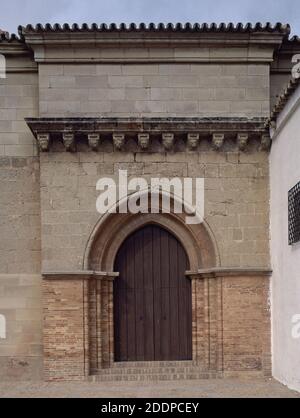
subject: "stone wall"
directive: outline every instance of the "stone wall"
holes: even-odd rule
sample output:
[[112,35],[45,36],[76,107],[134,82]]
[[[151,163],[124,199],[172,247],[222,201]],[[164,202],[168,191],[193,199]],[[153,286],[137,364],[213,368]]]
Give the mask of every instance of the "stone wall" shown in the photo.
[[269,112],[270,83],[269,78],[269,66],[265,64],[177,64],[124,64],[120,65],[92,64],[39,64],[39,75],[40,115],[49,117],[60,116],[119,116],[208,116],[268,116]]
[[[25,378],[40,376],[42,352],[40,279],[41,271],[82,271],[87,243],[100,215],[96,212],[96,182],[100,177],[117,176],[120,169],[127,169],[130,176],[143,176],[148,179],[154,177],[205,177],[205,219],[217,243],[220,267],[269,267],[269,241],[268,230],[269,206],[268,153],[259,150],[259,143],[252,139],[245,152],[239,152],[234,138],[228,139],[220,151],[213,151],[209,139],[203,137],[197,150],[189,152],[181,139],[176,141],[174,152],[166,152],[157,138],[153,138],[148,152],[141,152],[134,138],[128,138],[124,152],[114,150],[111,139],[105,138],[96,153],[92,151],[82,142],[75,153],[66,153],[62,144],[56,141],[50,152],[37,155],[33,137],[24,121],[25,117],[159,116],[206,117],[211,116],[234,117],[265,117],[269,115],[270,80],[267,59],[262,51],[262,64],[205,63],[191,64],[62,64],[39,64],[38,72],[10,72],[6,80],[0,80],[0,94],[3,98],[0,113],[0,171],[1,211],[0,234],[4,238],[0,244],[0,314],[5,314],[7,321],[7,340],[0,340],[1,368],[6,377]],[[269,368],[264,366],[264,338],[268,324],[264,311],[267,307],[267,284],[235,278],[237,284],[231,284],[230,279],[220,279],[210,295],[216,295],[214,315],[224,315],[224,326],[217,325],[217,331],[209,336],[212,351],[204,351],[214,369],[220,367],[221,346],[224,366],[229,371],[251,368],[261,371]],[[87,287],[83,280],[71,281],[62,279],[44,282],[43,303],[45,320],[43,324],[44,340],[45,374],[47,379],[80,379],[88,373],[90,365],[88,341],[88,328],[94,325],[87,320]],[[232,56],[235,62],[247,58],[248,50],[219,49],[222,62]],[[245,341],[249,333],[261,336],[245,349]],[[247,308],[245,327],[234,317]],[[242,350],[247,350],[248,366],[239,356]],[[233,290],[234,307],[231,311],[228,289]],[[55,48],[55,54],[64,57],[66,51]],[[241,327],[241,338],[235,335],[236,326]],[[209,318],[209,323],[215,325],[221,319]],[[105,359],[112,356],[112,351],[105,350]],[[211,306],[209,301],[203,319]],[[81,49],[81,56],[90,52]],[[257,310],[260,303],[264,307]]]
[[269,242],[268,227],[269,205],[268,168],[268,154],[264,152],[257,152],[257,144],[253,144],[246,153],[236,151],[233,147],[227,152],[214,152],[206,141],[201,142],[199,150],[191,152],[185,151],[171,153],[159,152],[112,152],[111,143],[107,141],[98,152],[80,152],[72,154],[64,152],[41,153],[41,169],[42,233],[43,251],[42,270],[47,271],[69,271],[82,269],[86,244],[93,229],[100,216],[96,210],[96,199],[100,192],[96,192],[96,182],[102,177],[118,175],[119,169],[127,169],[129,176],[160,177],[205,177],[205,217],[216,239],[220,255],[220,266],[253,267],[269,267]]
[[[6,78],[0,78],[0,98],[1,102],[0,115],[0,156],[15,157],[31,157],[37,155],[34,139],[24,120],[25,117],[30,117],[37,116],[38,108],[38,77],[37,73],[30,72],[26,73],[13,72],[9,72]],[[11,61],[8,59],[8,66]]]
[[[43,234],[43,269],[81,269],[84,250],[88,237],[98,218],[95,208],[97,194],[95,188],[97,180],[102,176],[117,175],[119,169],[127,169],[131,176],[206,177],[206,218],[216,236],[220,249],[222,266],[269,266],[268,231],[268,158],[266,153],[258,153],[258,144],[252,144],[246,153],[237,153],[234,143],[228,144],[220,153],[211,151],[209,144],[204,139],[196,152],[186,152],[184,144],[178,142],[174,153],[165,153],[158,142],[152,144],[150,152],[140,153],[135,140],[129,140],[123,153],[114,151],[110,140],[102,142],[98,153],[89,152],[83,147],[75,154],[71,155],[59,152],[41,155]],[[85,64],[39,64],[40,116],[137,116],[267,116],[269,112],[269,66],[249,64],[173,64],[129,64],[125,65]]]
[[6,320],[6,339],[0,339],[0,371],[1,381],[6,380],[28,380],[41,378],[42,374],[42,316],[41,312],[42,306],[41,277],[39,274],[0,274],[0,314],[5,316]]
[[277,129],[275,133],[270,158],[271,188],[271,240],[273,275],[272,280],[273,356],[273,373],[276,378],[293,389],[300,391],[300,339],[299,332],[300,304],[300,283],[299,279],[300,261],[300,242],[289,245],[289,222],[288,193],[300,180],[299,156],[300,152],[299,131],[300,109],[299,105],[300,95],[299,85],[277,119]]
[[[6,339],[0,339],[0,371],[1,379],[27,379],[40,377],[42,369],[42,334],[40,256],[41,241],[40,230],[39,162],[34,139],[24,120],[24,117],[37,115],[38,100],[37,95],[37,85],[38,77],[36,73],[21,73],[9,72],[6,79],[0,79],[0,212],[0,315],[4,315],[6,319]],[[8,59],[8,68],[17,63]],[[25,66],[29,63],[23,61],[16,64]]]

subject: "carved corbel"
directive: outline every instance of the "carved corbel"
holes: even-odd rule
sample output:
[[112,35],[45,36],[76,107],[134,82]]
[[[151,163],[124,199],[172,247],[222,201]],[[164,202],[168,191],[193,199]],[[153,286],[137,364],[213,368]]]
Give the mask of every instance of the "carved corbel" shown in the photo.
[[88,143],[90,148],[95,151],[97,150],[100,142],[100,134],[91,133],[93,134],[88,134]]
[[144,150],[148,148],[149,148],[150,140],[150,135],[147,133],[141,133],[143,134],[138,134],[138,144],[140,148]]
[[162,136],[162,143],[166,151],[172,150],[174,145],[174,133],[163,133]]
[[124,148],[125,142],[125,135],[123,134],[115,134],[117,133],[113,134],[113,141],[114,147],[118,150],[122,150]]
[[38,146],[40,150],[40,151],[45,152],[49,151],[50,139],[50,134],[48,133],[44,133],[42,134],[37,134],[37,140]]
[[264,151],[268,151],[270,149],[271,145],[271,139],[269,134],[262,134],[261,139],[260,150]]
[[222,133],[214,133],[212,137],[212,145],[213,149],[217,151],[218,150],[223,146],[224,142],[225,135]]
[[63,133],[63,142],[65,147],[67,151],[71,152],[75,151],[75,141],[74,134],[72,133]]
[[195,133],[188,133],[187,138],[187,145],[188,149],[193,150],[197,148],[199,144],[199,134]]
[[237,136],[237,142],[238,148],[240,151],[244,151],[245,150],[248,143],[249,136],[248,133],[238,133]]

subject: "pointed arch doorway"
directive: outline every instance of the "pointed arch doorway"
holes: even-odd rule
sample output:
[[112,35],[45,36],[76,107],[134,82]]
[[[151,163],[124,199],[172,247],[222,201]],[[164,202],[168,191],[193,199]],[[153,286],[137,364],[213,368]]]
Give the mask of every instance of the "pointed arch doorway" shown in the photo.
[[147,361],[192,360],[192,308],[191,281],[185,275],[185,271],[189,269],[188,257],[182,245],[175,236],[161,226],[152,223],[142,227],[130,235],[123,243],[118,251],[115,261],[115,270],[121,274],[114,284],[114,349],[115,361]]

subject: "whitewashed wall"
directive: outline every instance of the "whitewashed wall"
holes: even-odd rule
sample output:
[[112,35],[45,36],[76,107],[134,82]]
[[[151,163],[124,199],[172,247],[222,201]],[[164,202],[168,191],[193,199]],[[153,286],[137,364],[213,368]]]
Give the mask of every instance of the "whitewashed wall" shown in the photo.
[[[290,387],[300,391],[300,338],[293,338],[292,333],[293,325],[292,320],[295,315],[300,315],[300,243],[290,246],[288,244],[288,192],[300,179],[300,86],[292,96],[277,122],[277,131],[274,137],[270,158],[271,194],[271,253],[273,273],[272,284],[272,317],[273,351],[273,376]],[[300,328],[298,325],[298,335]],[[296,327],[293,332],[296,333]]]

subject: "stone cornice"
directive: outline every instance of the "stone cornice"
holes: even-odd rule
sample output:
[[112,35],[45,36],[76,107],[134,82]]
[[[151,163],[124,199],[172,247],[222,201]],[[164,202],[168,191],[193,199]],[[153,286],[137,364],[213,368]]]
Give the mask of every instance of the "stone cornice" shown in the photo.
[[[274,50],[279,48],[284,40],[288,38],[290,31],[289,25],[277,24],[273,26],[269,23],[265,25],[259,24],[227,24],[170,24],[162,24],[118,25],[114,24],[108,25],[84,24],[80,26],[76,24],[72,25],[42,25],[19,27],[19,35],[29,48],[33,50],[36,62],[96,62],[100,63],[107,62],[199,62],[272,62]],[[158,53],[164,48],[168,53]],[[86,55],[84,49],[89,49]]]
[[[26,122],[37,140],[39,147],[41,151],[48,151],[54,141],[59,141],[63,143],[67,151],[76,151],[76,142],[85,140],[92,150],[96,150],[103,137],[109,137],[117,149],[124,149],[126,145],[126,136],[136,137],[137,143],[141,144],[141,134],[145,135],[142,149],[146,149],[150,143],[153,136],[160,136],[166,150],[171,149],[176,138],[180,137],[190,143],[192,139],[192,135],[196,134],[195,140],[201,141],[201,137],[210,138],[213,148],[217,150],[221,149],[224,142],[229,138],[235,140],[240,151],[245,150],[247,143],[253,139],[261,141],[261,149],[267,150],[270,145],[268,130],[266,126],[266,118],[182,118],[166,118],[26,118]],[[191,148],[189,143],[187,147]]]
[[[267,23],[245,24],[239,23],[235,25],[231,23],[225,24],[172,23],[164,24],[123,24],[117,25],[113,23],[109,25],[104,24],[80,25],[38,24],[34,27],[30,25],[18,28],[19,36],[2,33],[0,37],[0,53],[11,54],[33,55],[36,62],[66,63],[71,62],[94,63],[105,63],[158,62],[162,63],[177,62],[237,62],[268,63],[273,61],[274,50],[278,50],[283,42],[287,43],[290,31],[290,26],[279,23],[274,25]],[[165,53],[160,53],[163,48]]]
[[163,46],[173,47],[178,46],[220,46],[224,45],[233,46],[244,46],[264,44],[266,46],[280,46],[283,39],[283,35],[279,33],[259,32],[245,33],[227,32],[225,37],[224,33],[216,32],[171,32],[172,36],[167,32],[117,32],[101,32],[97,31],[77,32],[28,32],[24,31],[24,37],[25,43],[33,48],[36,45],[52,46],[57,45],[84,45],[114,47],[123,45],[127,47],[132,46],[148,47]]
[[0,53],[9,56],[33,56],[33,52],[29,50],[25,43],[17,39],[13,38],[12,40],[6,40],[0,41]]
[[244,25],[240,23],[236,25],[223,23],[218,25],[214,23],[210,24],[193,24],[189,23],[183,24],[179,23],[157,24],[125,24],[117,25],[113,23],[109,25],[103,24],[81,25],[76,24],[70,25],[66,24],[62,25],[56,24],[52,25],[48,24],[44,26],[39,24],[34,27],[30,24],[25,27],[19,26],[19,32],[20,38],[30,45],[49,45],[66,43],[69,45],[83,43],[93,45],[101,45],[104,41],[106,46],[114,45],[127,44],[145,46],[149,43],[153,46],[155,44],[165,44],[169,46],[173,44],[186,42],[189,46],[196,43],[219,44],[241,45],[262,43],[272,45],[280,45],[284,39],[288,38],[290,31],[289,25],[285,25],[278,23],[273,26],[269,23],[265,25],[258,23],[254,25],[248,24]]
[[33,51],[29,49],[25,42],[19,39],[13,34],[13,35],[5,37],[0,40],[0,54],[4,55],[7,59],[6,66],[6,73],[34,73],[38,72],[38,64],[34,60]]
[[216,268],[204,269],[200,269],[195,272],[188,271],[184,274],[191,279],[217,278],[218,277],[247,277],[256,276],[254,277],[261,276],[266,276],[268,277],[272,275],[272,271],[268,268],[250,268],[228,267],[214,267]]

